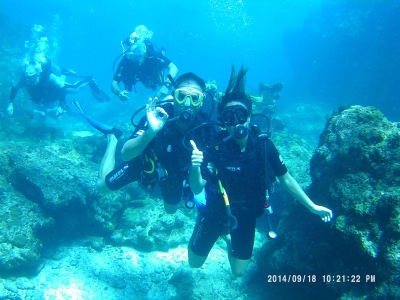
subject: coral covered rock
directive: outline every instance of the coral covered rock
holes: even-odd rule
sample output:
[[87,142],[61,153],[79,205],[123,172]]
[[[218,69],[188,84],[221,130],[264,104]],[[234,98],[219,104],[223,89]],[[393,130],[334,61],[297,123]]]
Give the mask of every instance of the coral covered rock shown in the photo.
[[55,233],[58,237],[62,236],[67,237],[93,230],[108,231],[114,229],[113,220],[125,208],[130,200],[130,196],[122,192],[117,192],[105,195],[101,195],[96,192],[95,186],[97,175],[97,165],[87,159],[76,151],[70,139],[53,141],[51,144],[44,141],[36,143],[32,141],[18,142],[10,142],[6,146],[1,146],[3,163],[0,167],[1,172],[7,175],[8,181],[14,189],[28,200],[38,204],[44,213],[54,218],[55,222]]
[[11,273],[24,271],[25,272],[34,269],[39,262],[42,245],[40,238],[40,234],[46,229],[51,222],[50,218],[44,216],[41,212],[37,204],[31,201],[27,201],[22,195],[14,191],[6,182],[4,177],[0,175],[0,269],[0,273],[11,275]]
[[[260,260],[260,270],[268,270],[268,272],[318,274],[319,285],[313,285],[314,289],[296,288],[294,292],[307,298],[316,295],[334,299],[343,295],[361,296],[365,295],[386,296],[394,296],[400,272],[400,250],[399,246],[400,232],[399,224],[400,218],[400,133],[398,124],[390,122],[377,109],[370,107],[352,106],[331,116],[320,138],[319,146],[316,150],[311,161],[311,172],[312,182],[309,193],[313,201],[333,209],[335,216],[331,224],[326,225],[303,209],[296,207],[290,208],[278,227],[281,239],[279,242],[269,243],[264,247],[264,258]],[[355,274],[360,275],[360,283],[356,285],[352,284],[342,284],[328,285],[322,282],[322,274]],[[365,281],[367,274],[375,275],[379,282],[372,284]],[[289,296],[292,291],[277,289]]]
[[142,251],[167,251],[172,248],[182,245],[186,245],[191,235],[195,221],[195,211],[189,211],[183,207],[174,214],[166,214],[161,199],[153,199],[149,197],[143,201],[141,206],[127,208],[124,212],[120,223],[111,236],[111,240],[113,244],[120,245],[129,246]]
[[400,216],[400,130],[397,123],[391,123],[377,110],[371,107],[353,106],[332,117],[329,121],[320,141],[320,145],[316,151],[311,162],[311,167],[313,182],[312,189],[315,194],[322,196],[332,205],[337,217],[335,223],[336,229],[358,240],[366,252],[373,257],[384,256],[394,240],[400,238],[400,230],[399,226]]

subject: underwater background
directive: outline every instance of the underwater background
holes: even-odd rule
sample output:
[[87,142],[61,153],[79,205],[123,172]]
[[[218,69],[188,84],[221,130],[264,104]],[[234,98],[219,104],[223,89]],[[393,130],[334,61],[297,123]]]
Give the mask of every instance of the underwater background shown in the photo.
[[[400,299],[400,125],[400,28],[399,24],[400,2],[393,0],[336,1],[322,0],[300,0],[264,1],[234,0],[154,1],[0,0],[0,185],[0,299],[311,299]],[[196,271],[188,267],[186,249],[197,214],[182,207],[174,216],[165,215],[160,198],[145,193],[136,183],[109,195],[99,195],[94,189],[98,167],[105,148],[105,139],[82,121],[73,109],[60,120],[35,120],[26,116],[32,105],[26,93],[20,93],[15,102],[15,114],[10,118],[6,112],[10,90],[21,75],[25,41],[29,39],[34,24],[44,25],[52,44],[53,60],[59,65],[96,78],[99,85],[113,100],[105,103],[97,103],[86,89],[67,97],[67,103],[77,99],[92,115],[108,124],[122,127],[125,138],[131,134],[130,116],[154,94],[139,83],[129,102],[121,102],[109,89],[113,74],[113,60],[122,53],[120,43],[141,23],[154,32],[152,43],[166,49],[166,55],[179,67],[179,73],[194,72],[206,80],[216,80],[219,91],[225,91],[232,65],[248,67],[247,91],[256,96],[260,83],[283,83],[274,118],[280,121],[272,133],[272,139],[284,158],[291,173],[316,202],[331,208],[335,214],[333,222],[323,226],[279,188],[273,197],[275,212],[273,222],[278,234],[278,240],[268,240],[261,220],[249,273],[239,280],[231,275],[223,241],[217,243],[204,267]],[[267,283],[270,274],[314,274],[320,279],[315,283]],[[360,275],[362,282],[327,282],[325,275]],[[376,275],[376,282],[366,282],[366,275]]]

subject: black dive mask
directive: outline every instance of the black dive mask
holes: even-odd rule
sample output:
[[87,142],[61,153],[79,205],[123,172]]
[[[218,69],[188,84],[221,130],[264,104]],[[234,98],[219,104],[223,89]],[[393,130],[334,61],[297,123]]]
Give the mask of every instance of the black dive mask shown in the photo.
[[231,106],[225,107],[221,114],[220,118],[223,124],[228,127],[236,126],[242,124],[244,124],[247,120],[249,116],[249,112],[244,106],[240,105],[235,105]]

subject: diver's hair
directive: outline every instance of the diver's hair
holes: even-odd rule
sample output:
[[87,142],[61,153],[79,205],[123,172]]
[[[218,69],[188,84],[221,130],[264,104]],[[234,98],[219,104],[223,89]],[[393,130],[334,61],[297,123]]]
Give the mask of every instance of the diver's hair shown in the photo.
[[204,80],[195,74],[191,72],[190,72],[180,75],[174,82],[174,87],[176,88],[181,84],[186,81],[191,80],[196,82],[201,88],[204,92],[206,89],[206,85]]
[[236,74],[234,66],[233,65],[230,78],[225,94],[222,98],[218,108],[219,112],[222,112],[226,104],[232,101],[237,101],[243,103],[247,108],[250,113],[252,110],[252,101],[250,96],[246,94],[245,89],[245,76],[248,70],[243,67],[242,66],[238,74]]

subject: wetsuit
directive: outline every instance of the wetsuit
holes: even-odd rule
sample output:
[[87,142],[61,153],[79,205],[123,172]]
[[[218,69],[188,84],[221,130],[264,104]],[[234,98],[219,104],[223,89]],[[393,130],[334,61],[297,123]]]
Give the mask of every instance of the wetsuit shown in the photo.
[[161,52],[157,51],[151,43],[146,42],[146,47],[147,49],[145,58],[142,64],[124,57],[119,64],[113,79],[118,83],[123,82],[126,90],[131,91],[133,86],[139,81],[142,82],[145,87],[155,90],[159,86],[163,85],[163,70],[167,68],[171,61],[165,56]]
[[[167,122],[163,128],[149,144],[141,155],[128,162],[123,163],[107,175],[105,180],[108,187],[112,190],[116,190],[134,181],[138,181],[145,186],[151,186],[158,182],[164,201],[169,204],[177,204],[180,200],[182,196],[183,186],[183,182],[188,176],[189,167],[191,166],[191,151],[186,150],[182,144],[183,136],[176,127],[176,122]],[[131,138],[141,135],[147,128],[146,116],[139,123],[138,127]],[[162,106],[171,118],[173,118],[173,104],[168,103]],[[201,113],[198,113],[194,122],[194,126],[200,124],[205,119]]]
[[276,176],[282,176],[287,172],[287,168],[280,158],[278,150],[268,138],[260,138],[255,130],[251,130],[245,152],[241,152],[237,143],[231,140],[216,147],[204,154],[205,159],[201,170],[203,178],[208,182],[205,187],[207,196],[207,205],[200,213],[190,241],[189,246],[194,253],[200,256],[207,256],[219,236],[229,232],[226,226],[227,216],[224,201],[218,187],[218,180],[220,180],[229,198],[232,214],[237,218],[238,224],[237,229],[231,232],[232,252],[233,257],[246,260],[251,258],[253,248],[256,222],[256,218],[263,213],[266,194],[266,190],[273,182]]
[[60,106],[66,108],[66,98],[67,90],[59,85],[49,78],[52,73],[52,66],[50,61],[46,62],[48,63],[42,65],[43,70],[42,71],[38,83],[34,85],[30,84],[26,78],[22,77],[19,82],[16,86],[12,88],[10,96],[10,102],[14,101],[18,91],[21,88],[25,88],[30,96],[31,100],[35,103],[47,107],[52,104],[58,101]]

